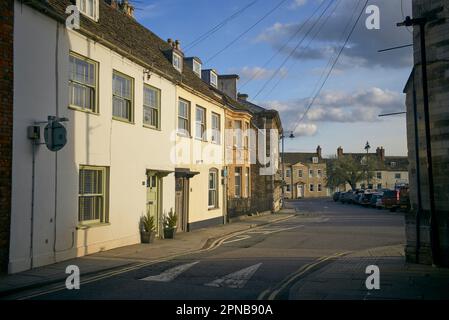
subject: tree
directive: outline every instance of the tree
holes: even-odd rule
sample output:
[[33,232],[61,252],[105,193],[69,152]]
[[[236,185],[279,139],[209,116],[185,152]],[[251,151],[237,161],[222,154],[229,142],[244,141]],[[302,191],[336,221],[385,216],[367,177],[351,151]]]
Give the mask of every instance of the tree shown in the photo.
[[328,160],[327,171],[327,187],[334,188],[348,183],[354,191],[358,182],[373,180],[374,175],[374,171],[376,167],[376,161],[366,156],[361,157],[349,154],[338,157],[340,158],[335,157]]

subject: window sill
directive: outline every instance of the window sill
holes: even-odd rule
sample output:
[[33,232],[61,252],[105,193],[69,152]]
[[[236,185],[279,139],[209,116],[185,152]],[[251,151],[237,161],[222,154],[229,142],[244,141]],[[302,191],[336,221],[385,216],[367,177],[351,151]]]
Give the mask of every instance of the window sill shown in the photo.
[[181,137],[186,138],[192,139],[192,136],[183,134],[178,132],[177,131],[177,136]]
[[97,112],[91,111],[89,109],[85,109],[74,105],[69,105],[68,108],[72,110],[77,111],[83,112],[85,113],[94,115],[98,116],[101,115]]
[[132,125],[136,124],[132,121],[131,121],[124,119],[116,117],[113,116],[112,119],[120,122],[125,123]]
[[101,227],[108,226],[112,225],[108,222],[106,223],[98,222],[100,223],[83,224],[79,224],[77,225],[76,230],[84,230],[92,228],[96,228]]
[[143,124],[143,127],[149,129],[157,131],[161,131],[161,128],[159,128],[152,126]]
[[208,210],[209,211],[217,210],[221,208],[217,207],[209,207]]
[[208,140],[205,140],[201,138],[195,137],[195,140],[202,142],[206,142],[207,144]]

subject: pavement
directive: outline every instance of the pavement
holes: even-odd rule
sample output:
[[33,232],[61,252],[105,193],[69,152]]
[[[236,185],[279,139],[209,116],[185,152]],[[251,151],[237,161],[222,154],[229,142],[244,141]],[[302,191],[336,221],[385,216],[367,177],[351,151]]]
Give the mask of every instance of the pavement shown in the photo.
[[295,209],[285,209],[273,214],[265,212],[259,214],[231,219],[228,224],[196,230],[192,232],[177,233],[174,239],[155,239],[154,243],[148,244],[138,244],[122,247],[68,260],[61,262],[10,275],[0,275],[0,298],[23,291],[63,282],[67,279],[66,268],[69,264],[78,266],[81,272],[81,277],[92,276],[106,272],[128,268],[166,260],[183,255],[194,253],[203,249],[213,246],[216,241],[223,237],[231,236],[238,233],[275,222],[285,220],[295,215]]
[[[440,300],[449,298],[449,268],[439,268],[432,266],[407,263],[405,261],[403,245],[393,245],[355,252],[339,258],[321,267],[304,277],[291,288],[289,294],[289,300]],[[365,283],[366,279],[372,272],[366,273],[366,267],[373,265],[379,267],[379,289],[368,290]]]

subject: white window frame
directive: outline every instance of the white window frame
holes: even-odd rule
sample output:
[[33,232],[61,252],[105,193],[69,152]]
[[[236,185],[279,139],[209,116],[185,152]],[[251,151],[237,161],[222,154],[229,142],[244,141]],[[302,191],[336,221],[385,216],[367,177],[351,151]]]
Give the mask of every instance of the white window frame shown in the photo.
[[309,177],[313,177],[314,175],[314,170],[313,169],[309,169]]
[[303,178],[303,171],[304,170],[300,169],[298,171],[298,176],[299,178]]
[[[90,19],[91,19],[97,22],[99,18],[99,0],[76,0],[76,5],[81,13]],[[93,5],[92,8],[93,12],[88,12],[88,7],[87,5],[90,1]]]
[[286,170],[285,174],[288,179],[291,175],[291,170],[290,169],[286,169]]
[[314,164],[318,164],[319,160],[318,157],[312,157],[312,161]]
[[[218,208],[218,170],[216,169],[211,169],[209,170],[208,183],[208,207],[209,209],[213,209]],[[211,198],[211,191],[214,196],[212,200]],[[211,181],[212,181],[213,182],[211,187]],[[212,176],[212,180],[211,180],[211,176]]]
[[[94,83],[88,83],[75,79],[71,79],[71,74],[72,70],[70,68],[69,77],[69,106],[83,111],[95,113],[99,113],[98,102],[98,68],[99,64],[97,62],[82,56],[73,52],[70,52],[69,59],[69,65],[72,69],[72,65],[70,58],[85,62],[86,63],[93,66],[94,70]],[[93,101],[90,102],[93,103],[93,108],[90,108],[73,103],[71,98],[73,94],[73,90],[72,85],[77,85],[89,89],[93,90]]]
[[[114,112],[114,102],[113,102],[112,115],[113,119],[122,121],[130,123],[133,123],[134,119],[134,80],[132,77],[128,76],[127,75],[115,70],[113,70],[112,85],[112,95],[113,101],[116,99],[124,101],[129,103],[128,117],[126,118],[119,115],[115,115]],[[115,93],[114,86],[114,77],[119,77],[129,81],[130,87],[130,96],[128,97],[123,96]]]
[[317,172],[317,177],[320,178],[321,178],[322,174],[322,170],[320,169],[318,169]]
[[[160,96],[161,98],[161,94],[160,90],[154,87],[147,84],[144,84],[144,98],[145,96],[145,90],[149,90],[153,92],[154,93],[156,98],[155,105],[147,104],[145,104],[145,97],[143,100],[143,126],[155,129],[160,129],[161,127],[160,121],[161,117],[161,101]],[[145,118],[146,118],[145,114],[146,110],[150,112],[150,121],[146,122]],[[156,121],[155,125],[154,121]],[[156,115],[155,117],[153,116]]]
[[[234,176],[234,194],[236,198],[241,198],[242,194],[242,167],[235,167]],[[237,186],[238,188],[238,193],[237,190]],[[239,183],[236,182],[238,181]]]
[[[195,114],[195,138],[203,141],[207,141],[207,137],[206,130],[207,129],[206,124],[206,115],[207,113],[205,108],[198,105],[196,105]],[[198,111],[202,112],[202,118],[198,119]]]
[[[234,147],[238,149],[242,149],[243,147],[243,122],[240,120],[235,120],[233,121],[234,131]],[[237,124],[239,124],[238,127],[237,129]]]
[[180,72],[182,72],[182,59],[181,55],[177,54],[176,52],[172,52],[172,63],[174,68]]
[[201,78],[202,67],[201,63],[200,63],[194,59],[193,58],[193,63],[192,68],[195,74],[196,74]]
[[[98,167],[94,166],[80,165],[79,172],[78,200],[78,223],[83,225],[87,224],[106,223],[106,209],[108,206],[107,200],[108,188],[108,178],[107,176],[108,172],[107,167]],[[100,215],[97,219],[85,220],[81,219],[81,210],[82,206],[80,204],[83,198],[97,198],[101,199],[102,206],[101,210]],[[95,193],[86,193],[82,192],[84,188],[84,181],[82,171],[84,170],[96,171],[102,173],[101,181],[97,181],[97,183],[101,183],[101,192]],[[97,188],[99,187],[97,184]]]
[[309,192],[314,192],[314,184],[309,184]]
[[221,116],[218,114],[214,112],[212,112],[211,115],[211,131],[212,129],[211,136],[211,142],[213,143],[220,144],[221,142]]
[[215,72],[211,71],[210,72],[210,84],[215,87],[217,88],[218,86],[218,76]]
[[[190,105],[191,105],[189,101],[179,98],[178,100],[177,119],[178,117],[177,126],[177,133],[186,136],[190,136],[190,116],[191,118],[190,111]],[[179,111],[180,105],[180,104],[184,104],[186,107],[186,111],[187,115],[180,115]],[[186,122],[186,124],[187,128],[180,128],[180,122]]]

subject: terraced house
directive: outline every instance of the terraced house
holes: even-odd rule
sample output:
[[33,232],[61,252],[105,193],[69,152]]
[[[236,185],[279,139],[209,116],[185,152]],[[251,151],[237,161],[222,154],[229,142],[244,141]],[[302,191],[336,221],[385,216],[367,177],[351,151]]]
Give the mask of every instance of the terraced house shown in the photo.
[[[139,223],[142,216],[149,213],[154,217],[158,236],[162,235],[162,219],[170,210],[178,215],[177,227],[180,232],[225,223],[228,217],[228,208],[234,198],[251,198],[254,192],[251,180],[256,173],[251,172],[249,141],[244,132],[252,126],[253,112],[237,99],[237,76],[220,75],[213,69],[205,69],[199,57],[185,57],[179,41],[163,40],[137,22],[133,16],[133,8],[127,1],[105,0],[73,1],[69,0],[29,1],[10,0],[1,5],[2,15],[14,17],[13,21],[1,20],[11,38],[1,38],[2,49],[13,57],[10,62],[14,74],[0,88],[3,97],[12,97],[7,111],[12,118],[12,126],[1,130],[2,185],[0,216],[3,225],[0,235],[0,254],[4,266],[12,273],[104,250],[140,242]],[[74,12],[73,5],[80,11],[80,23],[73,28],[66,25],[67,16]],[[225,128],[241,128],[238,135],[225,136]],[[230,144],[232,161],[226,161],[225,151]],[[278,209],[275,204],[266,209]]]

